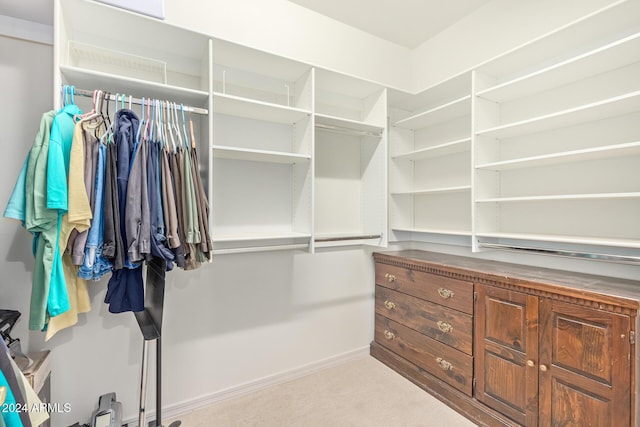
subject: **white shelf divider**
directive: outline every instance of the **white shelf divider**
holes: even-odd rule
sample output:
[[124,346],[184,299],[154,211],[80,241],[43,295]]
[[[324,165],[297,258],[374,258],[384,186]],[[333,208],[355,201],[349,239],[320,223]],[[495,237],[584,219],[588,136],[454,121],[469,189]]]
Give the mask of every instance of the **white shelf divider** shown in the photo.
[[471,95],[465,95],[465,96],[428,110],[423,112],[418,113],[394,123],[394,126],[415,130],[430,126],[470,114],[471,108],[470,109]]
[[469,136],[468,138],[464,138],[453,141],[440,144],[430,147],[409,152],[391,157],[395,160],[418,160],[438,157],[470,151],[471,139]]
[[298,122],[311,114],[310,111],[292,107],[271,103],[215,92],[214,93],[214,113],[224,114],[229,115],[276,123],[291,124]]
[[606,238],[582,236],[561,235],[549,234],[515,233],[498,232],[477,232],[475,237],[487,238],[540,241],[559,243],[578,244],[585,245],[608,246],[635,249],[640,249],[640,240],[634,239],[624,239]]
[[562,152],[501,161],[476,165],[476,169],[499,170],[519,169],[525,167],[535,167],[573,162],[577,162],[615,157],[634,156],[640,155],[640,142],[631,142],[629,143],[618,144],[607,146],[603,146],[585,149]]
[[491,128],[478,131],[476,135],[501,139],[569,126],[610,117],[613,117],[636,111],[640,109],[640,91],[636,91],[626,94],[556,112],[512,123],[505,124]]
[[572,200],[584,200],[607,199],[640,199],[640,192],[627,192],[623,193],[605,193],[583,194],[570,194],[556,195],[534,196],[502,197],[477,199],[476,202],[481,203],[497,202],[501,203],[506,202],[524,202],[547,201]]
[[448,193],[454,193],[470,191],[472,186],[468,185],[465,185],[463,186],[446,187],[440,188],[426,189],[407,191],[400,191],[390,193],[393,195],[412,195],[416,196],[425,195],[441,194]]
[[284,152],[233,147],[217,145],[212,146],[214,158],[238,160],[264,162],[272,163],[293,164],[304,161],[309,161],[312,156]]

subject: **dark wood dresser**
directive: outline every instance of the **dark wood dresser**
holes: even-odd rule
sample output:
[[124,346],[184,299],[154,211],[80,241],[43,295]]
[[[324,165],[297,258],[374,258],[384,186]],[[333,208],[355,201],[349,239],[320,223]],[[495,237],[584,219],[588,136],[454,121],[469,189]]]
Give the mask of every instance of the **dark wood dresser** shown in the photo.
[[640,282],[414,250],[375,254],[375,333],[371,348],[372,355],[479,425],[491,426],[640,427],[637,375],[640,359],[636,353],[635,335],[639,322]]

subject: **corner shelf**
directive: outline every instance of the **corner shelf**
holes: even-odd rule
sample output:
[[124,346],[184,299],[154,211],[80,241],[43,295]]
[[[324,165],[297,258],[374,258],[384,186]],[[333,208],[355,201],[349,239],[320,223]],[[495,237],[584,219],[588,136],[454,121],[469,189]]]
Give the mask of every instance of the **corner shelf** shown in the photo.
[[467,115],[470,115],[471,109],[471,95],[466,95],[462,97],[428,110],[413,115],[404,119],[395,122],[394,126],[400,127],[413,130],[420,129]]
[[440,144],[434,146],[413,151],[397,155],[390,157],[394,160],[419,160],[438,157],[470,151],[471,145],[471,139],[470,137],[464,138],[453,141]]

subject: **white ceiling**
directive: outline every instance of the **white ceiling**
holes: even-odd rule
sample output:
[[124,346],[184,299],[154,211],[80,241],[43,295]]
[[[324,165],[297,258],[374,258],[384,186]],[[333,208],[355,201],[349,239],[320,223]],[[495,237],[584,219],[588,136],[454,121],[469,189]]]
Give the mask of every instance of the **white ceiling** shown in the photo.
[[412,49],[492,0],[288,0],[291,2],[312,10],[381,38]]

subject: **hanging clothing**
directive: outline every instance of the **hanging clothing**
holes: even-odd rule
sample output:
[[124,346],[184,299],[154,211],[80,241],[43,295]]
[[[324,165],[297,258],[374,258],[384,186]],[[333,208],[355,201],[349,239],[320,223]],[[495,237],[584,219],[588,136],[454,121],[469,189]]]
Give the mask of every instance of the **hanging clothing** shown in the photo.
[[[49,295],[47,305],[47,311],[50,316],[56,316],[65,312],[70,308],[62,264],[61,249],[59,244],[62,221],[62,216],[68,212],[68,189],[67,182],[69,170],[71,149],[75,125],[74,117],[82,114],[81,110],[74,104],[68,104],[54,118],[51,127],[47,166],[47,208],[59,210],[56,230],[47,230],[43,232],[48,241],[52,243],[53,249],[51,269],[47,271],[47,264],[45,264],[45,280],[49,280]],[[45,258],[47,254],[48,247],[45,245]]]
[[148,193],[150,213],[151,229],[150,239],[152,256],[166,261],[166,268],[168,272],[173,269],[174,254],[165,246],[166,241],[163,216],[162,207],[162,200],[160,194],[161,183],[159,173],[159,156],[161,147],[158,141],[149,143],[147,171],[148,177],[147,181],[149,189]]
[[103,256],[104,226],[104,209],[105,179],[106,175],[105,170],[106,163],[107,147],[105,144],[99,143],[97,165],[95,180],[95,200],[92,224],[88,234],[83,263],[78,272],[78,276],[86,280],[98,280],[111,271],[112,265],[110,261]]
[[79,315],[90,310],[90,300],[86,280],[98,280],[111,272],[104,301],[113,313],[144,310],[144,288],[141,264],[162,260],[167,271],[174,269],[174,263],[184,270],[196,268],[210,259],[211,244],[208,225],[208,204],[199,172],[193,134],[190,148],[183,117],[183,136],[177,125],[177,115],[156,102],[152,120],[140,120],[132,110],[123,108],[115,112],[113,121],[96,107],[102,103],[99,90],[94,97],[94,109],[85,116],[72,100],[61,109],[43,114],[35,140],[24,161],[4,213],[5,217],[18,220],[33,236],[32,250],[35,260],[29,320],[29,329],[45,331],[46,341],[58,332],[77,323]]
[[117,146],[113,143],[107,144],[107,158],[105,164],[105,188],[103,214],[104,212],[104,234],[103,254],[112,264],[114,270],[119,270],[124,268],[125,262],[125,249],[122,237],[120,223],[120,213],[117,182]]

